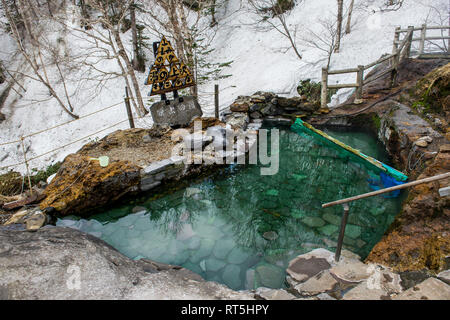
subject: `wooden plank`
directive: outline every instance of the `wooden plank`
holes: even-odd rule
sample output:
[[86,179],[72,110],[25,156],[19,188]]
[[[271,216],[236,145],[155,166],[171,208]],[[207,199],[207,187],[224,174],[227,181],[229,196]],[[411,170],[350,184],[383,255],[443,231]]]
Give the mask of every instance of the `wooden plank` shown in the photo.
[[348,68],[350,69],[346,69],[338,70],[328,71],[328,74],[331,75],[340,74],[353,73],[358,72],[358,68]]
[[450,26],[430,26],[432,27],[427,27],[427,30],[437,30],[442,29],[442,30],[446,29],[450,29]]
[[374,66],[390,59],[394,57],[395,55],[396,54],[391,54],[374,62],[364,66],[365,71],[366,70]]
[[450,59],[450,54],[446,53],[441,53],[443,54],[423,54],[418,56],[419,59]]
[[359,85],[355,83],[356,84],[340,84],[332,85],[328,85],[328,89],[332,89],[349,88],[358,87]]
[[323,204],[321,208],[325,208],[354,201],[386,193],[397,190],[400,190],[405,188],[414,186],[439,180],[447,178],[450,178],[450,172],[445,173],[431,177],[418,180],[400,185],[379,190],[359,195],[352,197]]

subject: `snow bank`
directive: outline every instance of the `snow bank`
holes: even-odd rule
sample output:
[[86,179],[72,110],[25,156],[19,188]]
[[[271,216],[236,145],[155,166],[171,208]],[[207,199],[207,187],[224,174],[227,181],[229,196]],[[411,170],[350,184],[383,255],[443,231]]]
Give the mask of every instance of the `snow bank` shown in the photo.
[[[244,1],[231,0],[218,11],[216,17],[219,23],[215,28],[216,35],[212,44],[215,49],[211,62],[235,61],[224,72],[233,76],[220,80],[220,109],[225,110],[238,95],[248,95],[258,91],[271,91],[283,96],[295,96],[298,81],[309,78],[319,82],[326,57],[322,51],[306,46],[302,39],[309,38],[311,29],[319,35],[322,27],[319,20],[332,20],[337,10],[335,0],[306,0],[299,4],[288,14],[287,22],[290,27],[298,26],[296,37],[298,48],[303,56],[302,60],[298,59],[289,45],[289,41],[276,30],[259,30]],[[43,168],[77,150],[88,141],[98,139],[115,130],[128,128],[127,120],[109,129],[114,124],[127,119],[123,102],[125,84],[122,78],[108,80],[104,86],[96,87],[93,81],[77,82],[77,78],[82,77],[85,72],[82,68],[72,74],[67,84],[76,113],[82,116],[111,105],[116,106],[94,115],[25,139],[28,159],[44,154],[44,156],[31,160],[31,168]],[[376,61],[383,53],[391,53],[395,26],[419,25],[426,22],[436,25],[441,24],[438,13],[445,15],[448,10],[448,0],[407,0],[399,11],[378,12],[385,0],[356,1],[353,17],[354,24],[351,33],[342,39],[340,53],[332,55],[331,69],[347,68]],[[16,86],[17,92],[12,92],[1,110],[7,119],[0,123],[0,167],[23,161],[20,143],[2,146],[3,142],[17,140],[22,136],[72,120],[52,98],[45,87],[33,80],[25,77],[22,82],[25,92]],[[213,92],[214,82],[199,87],[200,97],[198,97],[206,117],[214,114]],[[55,31],[48,25],[50,37],[64,37],[67,50],[83,51],[87,44],[86,39]],[[21,62],[11,55],[15,45],[7,35],[0,34],[0,57],[11,65]],[[335,75],[330,82],[354,82],[356,75]],[[340,90],[331,104],[342,102],[352,91]],[[135,122],[138,127],[150,127],[153,120],[148,116]],[[102,69],[114,71],[118,64],[112,60],[102,62]],[[68,21],[72,21],[74,26],[78,24],[73,13],[74,9],[70,4],[67,9]],[[131,50],[131,33],[123,34],[123,41]],[[142,85],[142,94],[148,102],[147,94],[150,88]],[[48,152],[77,140],[79,141],[55,152]],[[145,81],[146,73],[138,74],[140,85]],[[25,165],[14,167],[16,171],[25,172]],[[103,129],[108,128],[87,138],[82,138]],[[57,88],[62,93],[63,87],[61,83]],[[151,35],[151,41],[160,40]],[[54,69],[49,76],[56,76]],[[0,89],[6,88],[4,83]]]

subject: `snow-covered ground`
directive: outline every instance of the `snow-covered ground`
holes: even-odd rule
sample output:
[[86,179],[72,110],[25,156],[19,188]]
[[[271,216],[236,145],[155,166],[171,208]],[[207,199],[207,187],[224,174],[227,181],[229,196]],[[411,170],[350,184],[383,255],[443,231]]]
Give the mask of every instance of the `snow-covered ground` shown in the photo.
[[[287,23],[291,29],[297,26],[296,42],[303,59],[299,60],[290,46],[288,39],[275,30],[263,30],[255,24],[254,16],[249,12],[245,0],[230,0],[217,13],[218,26],[214,27],[215,37],[211,46],[216,49],[210,59],[214,62],[234,61],[224,72],[233,76],[220,80],[220,110],[227,108],[238,95],[248,95],[258,91],[271,91],[283,96],[295,96],[298,82],[303,79],[320,80],[321,69],[326,63],[326,53],[306,45],[305,40],[311,39],[311,32],[321,35],[323,27],[320,21],[333,20],[337,10],[335,0],[311,0],[297,1],[298,5],[287,15]],[[63,158],[91,140],[98,139],[115,130],[128,128],[126,112],[123,102],[125,84],[122,78],[108,80],[102,87],[96,87],[93,81],[76,81],[87,72],[83,68],[71,72],[67,85],[76,114],[82,116],[112,105],[118,104],[109,109],[42,133],[26,138],[24,142],[28,159],[44,154],[30,162],[31,168],[43,168]],[[332,69],[348,68],[376,61],[383,53],[391,53],[395,26],[419,26],[424,23],[439,25],[441,16],[448,16],[449,0],[407,0],[399,10],[379,12],[386,0],[362,0],[355,3],[352,31],[342,39],[340,53],[333,54],[330,65]],[[71,120],[41,84],[29,78],[24,78],[22,85],[26,92],[16,85],[0,111],[6,116],[6,120],[0,123],[0,167],[24,161],[20,143],[5,145],[1,143],[20,139],[24,136]],[[81,53],[88,44],[87,40],[68,32],[63,32],[48,24],[49,38],[55,41],[62,36],[65,40],[65,50]],[[214,115],[213,96],[214,81],[199,87],[199,100],[205,116]],[[20,63],[20,59],[11,55],[14,50],[14,43],[6,34],[0,34],[0,58],[10,64]],[[355,82],[355,75],[334,76],[331,82]],[[74,17],[73,9],[70,4],[67,10],[69,28],[79,23]],[[117,70],[117,63],[113,60],[101,62],[102,70]],[[341,102],[349,94],[350,90],[341,90],[333,99],[333,104]],[[150,115],[135,122],[138,127],[150,127],[152,123]],[[123,42],[131,48],[131,35],[129,31],[123,35]],[[149,87],[141,86],[141,94],[147,102]],[[80,141],[54,152],[48,152],[76,140]],[[25,172],[25,165],[5,169]],[[137,73],[141,85],[148,73]],[[57,77],[56,70],[51,70],[49,77]],[[106,129],[82,140],[82,138],[105,128]],[[63,92],[63,87],[60,83],[57,92]],[[160,40],[152,36],[150,41]],[[0,86],[0,90],[6,87],[6,83]],[[117,126],[109,127],[121,121]]]

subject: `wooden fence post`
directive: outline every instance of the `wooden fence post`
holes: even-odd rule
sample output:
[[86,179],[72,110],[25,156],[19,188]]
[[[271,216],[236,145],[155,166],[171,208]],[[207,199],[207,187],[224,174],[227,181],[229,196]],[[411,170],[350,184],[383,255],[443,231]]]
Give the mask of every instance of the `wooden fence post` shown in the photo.
[[423,54],[424,52],[425,41],[426,35],[426,30],[427,26],[426,24],[422,24],[421,34],[421,38],[419,48],[419,56]]
[[397,51],[396,55],[393,57],[393,61],[391,75],[391,88],[397,86],[397,71],[399,63],[400,56],[401,52],[399,51]]
[[25,138],[21,137],[21,143],[23,154],[24,159],[26,167],[27,173],[28,181],[30,192],[30,196],[33,196],[32,186],[31,183],[29,167],[26,155],[26,152],[24,144],[24,139]]
[[129,121],[130,127],[131,128],[135,128],[134,122],[131,110],[130,102],[129,101],[130,99],[128,93],[128,88],[126,85],[125,90],[126,96],[124,99],[125,104]]
[[357,100],[361,100],[362,98],[363,89],[364,71],[364,66],[362,65],[358,65],[357,80],[358,88],[357,86],[356,93],[356,98]]
[[323,67],[322,70],[322,78],[321,97],[321,108],[326,108],[327,106],[327,94],[328,76],[328,66],[327,68]]
[[408,30],[410,31],[408,40],[406,46],[406,52],[405,57],[408,58],[409,58],[411,52],[412,40],[413,40],[414,26],[408,26]]
[[398,43],[400,38],[400,34],[399,29],[400,31],[401,27],[396,27],[395,32],[393,44],[393,49],[392,53],[395,54],[398,50]]
[[218,119],[219,119],[219,85],[217,84],[216,83],[214,87],[214,91],[215,109],[215,118]]

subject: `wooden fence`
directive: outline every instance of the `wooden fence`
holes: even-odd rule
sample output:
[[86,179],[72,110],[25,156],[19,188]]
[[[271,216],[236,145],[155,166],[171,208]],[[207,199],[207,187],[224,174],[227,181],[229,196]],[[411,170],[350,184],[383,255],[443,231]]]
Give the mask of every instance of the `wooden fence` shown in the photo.
[[[355,103],[362,103],[362,96],[363,86],[380,78],[387,74],[391,74],[391,87],[397,86],[397,77],[398,67],[401,61],[406,57],[410,57],[412,44],[415,41],[420,41],[418,55],[419,58],[450,58],[449,52],[450,44],[450,36],[440,36],[426,37],[427,30],[449,30],[450,35],[450,26],[428,26],[425,24],[420,27],[409,26],[407,29],[396,28],[394,37],[392,54],[385,56],[374,62],[367,65],[359,65],[355,68],[344,69],[340,70],[329,70],[329,68],[322,68],[322,76],[321,107],[325,108],[327,104],[328,89],[356,88],[356,92]],[[447,52],[427,54],[425,54],[425,42],[434,40],[448,40]],[[348,84],[337,84],[329,85],[329,76],[339,74],[347,74],[350,73],[356,73],[356,82]],[[383,72],[368,80],[364,80],[364,72],[368,69],[388,60],[390,61],[390,67]],[[420,31],[420,37],[414,39],[414,32]],[[403,33],[404,37],[402,38]]]

